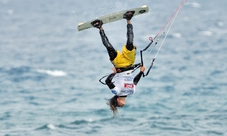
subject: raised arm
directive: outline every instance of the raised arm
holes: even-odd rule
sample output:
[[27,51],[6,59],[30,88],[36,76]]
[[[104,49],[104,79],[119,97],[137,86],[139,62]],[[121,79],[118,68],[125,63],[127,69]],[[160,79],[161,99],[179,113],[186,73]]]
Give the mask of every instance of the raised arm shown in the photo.
[[140,79],[143,74],[145,70],[145,67],[143,66],[140,67],[140,71],[134,78],[133,82],[136,86],[140,80]]
[[115,86],[112,82],[112,80],[116,73],[113,73],[109,75],[105,81],[107,85],[109,88],[109,89],[113,89]]

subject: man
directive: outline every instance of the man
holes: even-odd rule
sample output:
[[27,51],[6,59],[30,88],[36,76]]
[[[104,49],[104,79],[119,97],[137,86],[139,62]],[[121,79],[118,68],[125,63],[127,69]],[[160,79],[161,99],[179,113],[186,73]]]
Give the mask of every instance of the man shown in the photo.
[[[145,70],[145,67],[143,66],[140,67],[140,72],[133,79],[132,71],[133,71],[136,53],[136,48],[133,44],[133,40],[134,36],[133,31],[133,27],[130,20],[133,17],[134,11],[127,11],[123,16],[123,18],[125,18],[127,22],[127,40],[126,45],[123,46],[122,53],[119,51],[114,49],[114,48],[110,43],[106,35],[102,26],[103,24],[102,20],[96,20],[91,23],[94,27],[98,28],[103,43],[107,50],[110,60],[114,66],[113,70],[114,72],[107,77],[106,82],[109,88],[115,96],[113,96],[109,101],[108,103],[115,116],[117,112],[117,107],[122,107],[125,105],[127,96],[133,94],[135,91],[135,87],[139,81]],[[115,78],[115,82],[113,84],[112,81],[113,78]]]

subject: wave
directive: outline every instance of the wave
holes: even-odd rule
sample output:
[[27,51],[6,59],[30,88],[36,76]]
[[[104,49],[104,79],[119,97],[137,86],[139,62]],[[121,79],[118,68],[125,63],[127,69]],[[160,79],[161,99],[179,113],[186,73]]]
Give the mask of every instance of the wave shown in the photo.
[[48,129],[55,130],[57,128],[52,124],[46,124],[42,126],[35,129],[35,130],[39,130]]

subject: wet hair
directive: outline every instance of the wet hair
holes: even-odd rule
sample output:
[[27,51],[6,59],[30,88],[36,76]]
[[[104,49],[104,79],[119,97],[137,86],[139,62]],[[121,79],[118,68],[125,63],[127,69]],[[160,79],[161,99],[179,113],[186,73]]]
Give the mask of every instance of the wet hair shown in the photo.
[[114,117],[116,116],[117,112],[117,107],[119,107],[118,104],[117,100],[118,96],[116,95],[114,96],[110,99],[108,100],[107,105],[109,105],[111,110],[113,111]]

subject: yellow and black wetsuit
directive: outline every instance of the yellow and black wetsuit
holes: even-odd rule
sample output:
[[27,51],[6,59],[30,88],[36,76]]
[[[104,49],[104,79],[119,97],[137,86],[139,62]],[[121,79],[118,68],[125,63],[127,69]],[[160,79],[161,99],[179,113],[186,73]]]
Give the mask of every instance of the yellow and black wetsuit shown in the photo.
[[119,51],[114,49],[114,48],[110,43],[106,35],[105,34],[104,30],[100,30],[100,35],[103,43],[106,48],[110,58],[110,60],[115,67],[116,68],[125,68],[129,66],[133,66],[135,61],[136,55],[136,48],[133,44],[133,40],[134,36],[133,32],[133,28],[132,24],[127,24],[127,40],[126,45],[123,46],[122,51],[122,52]]

